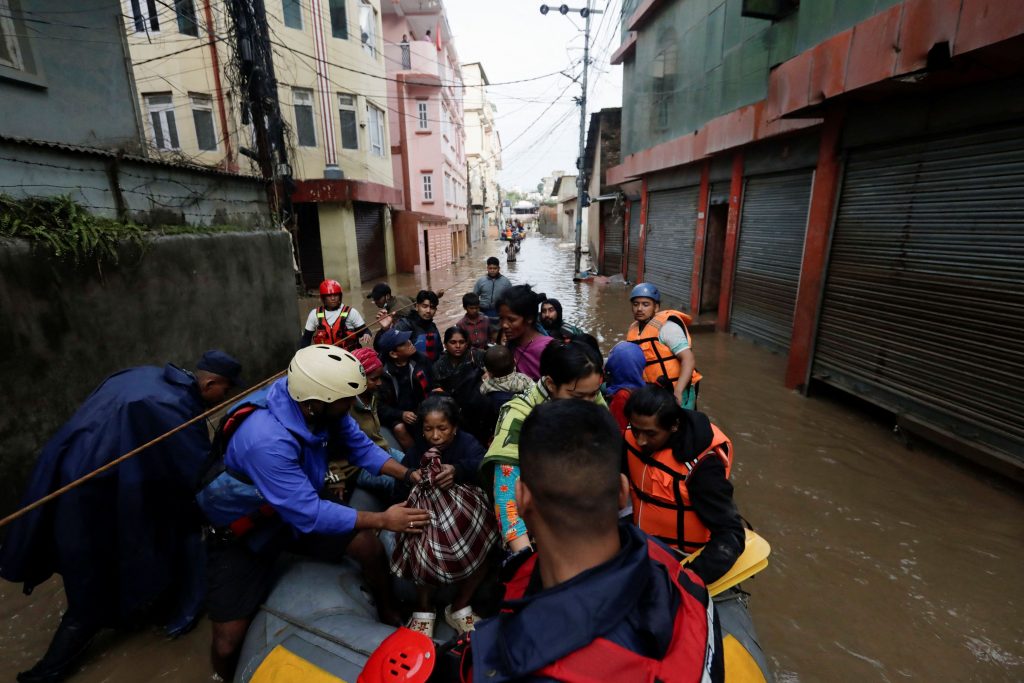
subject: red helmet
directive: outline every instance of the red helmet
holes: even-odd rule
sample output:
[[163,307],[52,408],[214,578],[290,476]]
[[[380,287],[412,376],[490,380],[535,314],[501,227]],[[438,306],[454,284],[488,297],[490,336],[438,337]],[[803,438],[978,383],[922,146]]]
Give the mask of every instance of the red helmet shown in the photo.
[[424,683],[429,677],[435,666],[435,647],[433,641],[425,635],[400,626],[396,631],[386,638],[368,660],[362,672],[358,678],[357,683],[385,683],[393,681],[397,683]]
[[324,280],[320,285],[319,290],[320,296],[325,296],[335,294],[339,295],[343,294],[342,287],[338,281],[332,279],[330,280]]

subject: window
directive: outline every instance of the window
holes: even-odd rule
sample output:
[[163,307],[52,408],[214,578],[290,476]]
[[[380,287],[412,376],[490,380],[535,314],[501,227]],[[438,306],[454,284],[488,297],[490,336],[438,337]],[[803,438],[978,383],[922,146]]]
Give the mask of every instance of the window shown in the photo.
[[180,33],[193,36],[198,36],[198,24],[193,0],[175,0],[174,5],[177,16],[178,27]]
[[418,102],[418,111],[419,129],[424,130],[429,130],[428,107],[428,103],[424,102]]
[[138,33],[159,32],[159,23],[157,5],[157,0],[130,0],[131,18],[134,24],[134,31]]
[[339,94],[339,108],[341,127],[342,148],[356,150],[359,148],[358,139],[358,128],[356,110],[356,100],[354,95],[343,94]]
[[360,20],[361,40],[365,51],[376,59],[377,46],[376,29],[377,22],[376,15],[376,10],[366,0],[362,0],[360,7]]
[[21,70],[24,65],[18,38],[18,33],[15,29],[14,18],[7,0],[0,0],[0,66]]
[[30,37],[36,35],[36,31],[25,23],[18,3],[7,0],[0,0],[0,76],[42,87],[47,86],[41,67],[35,56]]
[[332,33],[333,37],[341,39],[348,39],[348,30],[346,6],[345,7],[346,0],[329,0],[329,8]]
[[432,174],[428,173],[421,174],[423,193],[423,201],[433,201],[432,186]]
[[214,124],[212,104],[212,98],[206,95],[198,94],[190,94],[191,105],[198,146],[199,150],[210,151],[216,151],[218,147]]
[[302,30],[303,26],[302,21],[302,9],[300,0],[283,0],[283,9],[284,23],[286,27]]
[[293,88],[292,93],[295,116],[295,129],[299,146],[316,147],[316,139],[313,112],[313,90]]
[[373,155],[381,157],[385,157],[385,133],[384,129],[385,121],[385,116],[382,110],[372,105],[368,105],[370,136],[370,150]]
[[152,128],[153,136],[152,141],[156,148],[162,150],[176,150],[180,148],[171,93],[159,93],[146,96],[145,98]]

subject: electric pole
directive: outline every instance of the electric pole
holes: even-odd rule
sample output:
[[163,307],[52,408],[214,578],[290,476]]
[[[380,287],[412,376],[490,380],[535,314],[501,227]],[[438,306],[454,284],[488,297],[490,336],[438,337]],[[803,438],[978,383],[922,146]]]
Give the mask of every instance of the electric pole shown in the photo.
[[[581,86],[581,95],[578,100],[580,110],[579,141],[577,163],[577,203],[575,219],[575,266],[574,277],[580,273],[582,249],[582,224],[584,205],[584,200],[586,195],[585,150],[588,72],[589,66],[589,50],[591,15],[604,13],[600,10],[594,10],[590,8],[591,0],[586,0],[586,6],[578,9],[569,7],[564,3],[557,8],[560,14],[564,16],[571,12],[578,11],[585,21],[583,67]],[[540,5],[540,11],[542,15],[547,15],[551,8],[547,5]]]

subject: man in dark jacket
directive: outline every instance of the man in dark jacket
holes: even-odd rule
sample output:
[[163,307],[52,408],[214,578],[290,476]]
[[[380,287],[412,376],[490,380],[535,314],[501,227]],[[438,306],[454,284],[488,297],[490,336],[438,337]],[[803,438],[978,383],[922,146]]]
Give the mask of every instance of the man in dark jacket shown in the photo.
[[439,297],[435,292],[428,290],[422,290],[418,292],[413,310],[395,323],[394,329],[411,332],[411,340],[418,353],[423,355],[430,363],[435,363],[444,351],[440,332],[433,320],[439,304]]
[[428,395],[431,383],[430,364],[423,355],[418,353],[411,340],[411,333],[407,331],[388,330],[378,338],[377,345],[385,368],[379,393],[380,402],[378,412],[382,426],[389,428],[404,450],[414,445],[415,426],[418,421],[416,410],[419,405]]
[[[17,675],[22,683],[61,680],[70,672],[99,629],[131,624],[146,616],[161,617],[172,636],[187,630],[198,616],[203,598],[202,561],[199,517],[192,496],[210,447],[206,423],[200,421],[12,523],[0,554],[0,577],[23,584],[27,594],[56,572],[62,575],[68,606],[45,656],[30,670]],[[201,414],[207,407],[220,403],[239,378],[241,365],[223,351],[207,351],[191,373],[173,365],[130,368],[108,377],[86,400],[42,450],[22,501],[25,506]],[[151,614],[156,606],[167,608],[163,614]]]
[[[632,681],[723,681],[720,638],[716,638],[712,603],[697,575],[680,567],[668,549],[630,525],[619,525],[618,512],[628,499],[627,484],[620,472],[621,438],[617,427],[607,410],[588,401],[568,399],[538,405],[523,424],[519,444],[521,477],[515,488],[519,509],[539,549],[524,561],[510,563],[515,572],[508,581],[502,613],[477,625],[470,642],[474,679],[500,682],[599,678],[624,683]],[[681,624],[682,637],[674,638]]]

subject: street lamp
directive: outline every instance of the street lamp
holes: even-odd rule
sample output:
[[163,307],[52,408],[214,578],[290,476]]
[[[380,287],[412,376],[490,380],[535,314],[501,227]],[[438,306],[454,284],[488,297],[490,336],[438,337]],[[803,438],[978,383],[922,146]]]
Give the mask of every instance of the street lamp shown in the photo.
[[[584,199],[585,195],[585,177],[584,168],[587,92],[587,81],[589,62],[590,23],[592,15],[603,14],[601,10],[590,9],[591,0],[586,0],[586,5],[580,9],[572,8],[565,4],[559,5],[558,10],[561,15],[566,16],[571,12],[578,12],[585,21],[584,38],[583,72],[581,86],[582,91],[579,99],[580,109],[579,144],[577,162],[577,203],[575,221],[575,269],[574,276],[580,274],[581,258],[582,220],[582,212],[585,207]],[[539,7],[541,15],[547,15],[550,10],[549,5],[543,4]]]

